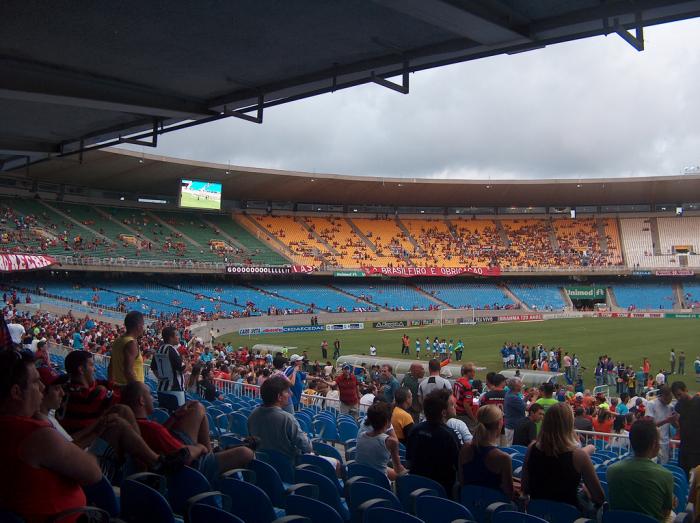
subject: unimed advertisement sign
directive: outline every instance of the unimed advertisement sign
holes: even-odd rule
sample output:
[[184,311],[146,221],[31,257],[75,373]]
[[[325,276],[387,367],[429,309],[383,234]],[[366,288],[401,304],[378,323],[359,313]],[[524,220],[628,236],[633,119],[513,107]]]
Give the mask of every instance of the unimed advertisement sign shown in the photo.
[[565,290],[571,299],[582,299],[586,300],[597,299],[605,299],[606,293],[606,288],[598,286],[582,286],[572,287],[566,286]]

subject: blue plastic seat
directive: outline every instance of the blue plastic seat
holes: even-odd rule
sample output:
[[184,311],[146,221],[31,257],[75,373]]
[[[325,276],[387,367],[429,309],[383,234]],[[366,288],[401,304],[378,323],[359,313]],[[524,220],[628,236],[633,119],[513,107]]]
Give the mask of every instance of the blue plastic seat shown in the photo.
[[511,445],[510,448],[516,451],[521,454],[525,455],[527,453],[528,447],[521,445]]
[[447,494],[443,486],[439,483],[429,478],[423,476],[412,474],[408,474],[403,476],[398,477],[396,481],[396,493],[404,509],[409,512],[413,513],[413,501],[410,494],[419,489],[429,489],[433,492],[433,496],[447,499]]
[[149,419],[158,423],[162,425],[164,423],[169,419],[170,415],[167,410],[161,409],[160,408],[154,410]]
[[607,482],[608,481],[599,480],[600,484],[603,491],[606,499],[609,500],[609,486]]
[[213,506],[201,503],[196,503],[189,508],[188,515],[188,521],[191,523],[245,523],[242,519],[228,512]]
[[326,441],[339,441],[340,439],[335,419],[331,419],[325,416],[316,416],[312,423],[315,433],[322,439]]
[[292,495],[287,498],[287,503],[286,514],[304,516],[308,518],[313,523],[344,523],[343,519],[337,511],[329,505],[321,501],[306,496],[296,495]]
[[460,491],[460,502],[472,513],[476,520],[480,522],[486,520],[487,507],[493,503],[500,502],[510,504],[510,501],[502,491],[473,485],[464,485]]
[[371,467],[365,465],[354,463],[352,463],[347,465],[347,477],[350,478],[357,476],[363,476],[369,478],[375,484],[388,490],[391,490],[391,485],[387,475]]
[[276,470],[283,482],[289,484],[294,483],[295,479],[294,465],[292,461],[289,457],[282,453],[273,449],[261,449],[262,453],[256,453],[259,459],[271,465]]
[[603,513],[601,523],[657,523],[656,519],[644,514],[631,511],[610,510]]
[[298,483],[307,483],[312,485],[316,485],[319,489],[318,499],[323,502],[329,505],[340,514],[343,519],[347,521],[350,517],[350,513],[346,502],[341,497],[337,489],[336,485],[323,475],[314,471],[301,468],[297,468],[295,472],[295,478]]
[[403,512],[404,508],[398,498],[389,490],[383,488],[371,483],[358,481],[353,483],[349,486],[348,501],[348,506],[354,519],[361,505],[370,500],[375,499],[381,499],[389,502],[384,505]]
[[221,449],[226,449],[233,446],[240,445],[244,442],[242,439],[232,434],[225,434],[220,437],[218,442]]
[[343,463],[342,457],[339,451],[333,446],[329,444],[322,442],[318,440],[312,440],[312,447],[315,453],[319,455],[324,456],[331,457],[337,460],[341,463]]
[[175,513],[184,515],[188,499],[196,495],[206,492],[210,492],[212,489],[206,477],[198,471],[186,465],[179,471],[171,475],[167,476],[167,494],[169,503],[172,509]]
[[473,516],[467,508],[460,504],[442,497],[427,495],[419,496],[415,501],[415,515],[425,523],[437,523],[450,522],[458,519],[469,520],[474,520]]
[[235,435],[242,437],[245,437],[249,435],[247,422],[248,418],[243,414],[239,412],[233,412],[228,415],[229,431]]
[[572,523],[577,519],[583,517],[578,509],[571,505],[564,503],[541,499],[530,500],[527,509],[528,513],[534,515],[552,523]]
[[171,508],[164,496],[156,490],[140,482],[133,479],[127,479],[122,482],[121,489],[121,511],[120,518],[129,523],[150,523],[154,522],[165,523],[174,523],[175,519]]
[[339,421],[337,428],[338,434],[338,438],[340,442],[345,443],[351,440],[355,440],[357,437],[359,429],[356,423],[347,421]]
[[501,511],[494,514],[492,521],[492,523],[546,523],[546,520],[543,519],[536,516],[521,512],[513,511]]
[[[111,483],[104,475],[99,482],[95,484],[83,487],[88,504],[95,506],[108,512],[111,517],[118,517],[120,512],[119,501],[116,496]],[[4,521],[1,517],[0,521]]]
[[231,513],[243,520],[246,523],[271,523],[276,519],[285,515],[283,510],[274,508],[269,497],[262,489],[255,485],[232,478],[228,477],[222,479],[220,482],[221,491],[226,495],[230,496],[232,505]]
[[285,484],[282,480],[276,469],[268,463],[254,458],[248,465],[247,468],[255,473],[255,479],[253,483],[264,491],[269,497],[273,506],[284,508],[286,504],[286,491],[290,483]]
[[299,457],[298,463],[311,465],[335,484],[340,494],[342,495],[344,488],[344,484],[337,476],[335,467],[327,460],[322,457],[311,454],[305,454]]
[[364,518],[363,523],[385,523],[389,522],[394,523],[422,523],[422,521],[416,517],[407,513],[394,509],[386,507],[375,507],[368,510],[364,513]]

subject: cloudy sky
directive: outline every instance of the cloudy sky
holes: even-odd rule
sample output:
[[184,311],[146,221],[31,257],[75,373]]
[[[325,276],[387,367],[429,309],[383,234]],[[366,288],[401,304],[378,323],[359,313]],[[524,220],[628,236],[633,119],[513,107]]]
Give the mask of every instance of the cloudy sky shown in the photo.
[[644,29],[646,50],[640,54],[616,35],[588,39],[512,56],[500,56],[412,74],[410,95],[402,95],[376,85],[363,86],[265,110],[265,122],[259,126],[233,118],[162,136],[157,154],[236,165],[353,175],[495,179],[500,178],[677,175],[686,167],[700,164],[700,19]]

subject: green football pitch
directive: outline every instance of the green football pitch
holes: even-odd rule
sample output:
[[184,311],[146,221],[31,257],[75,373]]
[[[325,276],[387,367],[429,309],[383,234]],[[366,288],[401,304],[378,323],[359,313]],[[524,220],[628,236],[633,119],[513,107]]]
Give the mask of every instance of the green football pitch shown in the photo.
[[[411,358],[415,359],[415,338],[420,337],[422,348],[422,359],[426,359],[424,343],[426,336],[432,339],[436,336],[457,342],[460,337],[465,343],[464,361],[471,361],[490,370],[502,369],[499,349],[505,341],[520,342],[531,347],[540,343],[547,347],[560,347],[569,354],[576,353],[585,368],[584,381],[586,387],[594,387],[593,372],[598,356],[604,354],[637,368],[641,366],[643,356],[649,358],[654,372],[670,368],[669,357],[670,349],[674,348],[677,355],[684,350],[686,357],[686,377],[672,376],[670,380],[683,379],[691,389],[697,390],[693,363],[700,350],[700,321],[689,319],[596,319],[586,318],[557,320],[523,323],[481,324],[473,326],[437,326],[391,330],[372,329],[370,322],[364,325],[370,327],[359,331],[333,331],[313,333],[275,334],[248,337],[231,334],[220,337],[221,341],[230,342],[235,347],[261,343],[296,347],[295,352],[306,350],[312,360],[321,358],[320,344],[325,338],[329,344],[329,356],[332,356],[333,341],[337,338],[341,340],[341,354],[367,354],[371,343],[376,344],[378,356],[400,357],[401,337],[405,332],[411,339]],[[483,379],[485,371],[479,377]]]
[[197,208],[212,209],[219,210],[221,204],[220,200],[210,199],[206,199],[203,197],[199,197],[189,193],[183,191],[181,195],[180,206],[188,208]]

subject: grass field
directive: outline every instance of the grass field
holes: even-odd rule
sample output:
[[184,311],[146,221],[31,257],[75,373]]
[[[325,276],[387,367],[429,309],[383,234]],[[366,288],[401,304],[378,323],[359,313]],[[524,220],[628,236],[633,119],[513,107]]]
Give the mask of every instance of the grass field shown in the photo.
[[[298,347],[297,351],[307,350],[312,360],[321,358],[320,345],[324,338],[328,340],[330,357],[334,338],[340,339],[342,345],[341,354],[368,354],[369,343],[375,343],[379,356],[400,357],[401,336],[406,332],[411,339],[411,358],[415,358],[414,349],[415,337],[420,336],[422,347],[426,336],[432,339],[436,336],[457,340],[460,336],[466,345],[463,360],[474,362],[492,371],[502,368],[499,351],[504,341],[521,342],[531,347],[542,342],[546,348],[562,346],[562,350],[577,354],[586,370],[584,377],[586,388],[594,385],[593,371],[598,356],[604,354],[638,368],[644,356],[649,357],[655,374],[660,368],[669,369],[669,353],[671,348],[686,353],[686,374],[684,380],[692,390],[698,390],[692,362],[700,352],[700,321],[689,319],[594,319],[586,318],[523,323],[482,324],[474,326],[453,326],[410,328],[390,331],[373,329],[297,334],[275,334],[247,337],[230,334],[222,336],[222,340],[231,341],[234,347],[259,343],[294,346]],[[426,358],[424,346],[421,357]],[[677,375],[673,379],[682,379]]]
[[217,210],[220,209],[221,204],[220,200],[209,199],[209,200],[202,198],[198,199],[198,197],[187,192],[183,191],[181,195],[180,206],[188,208],[196,208],[213,209]]

